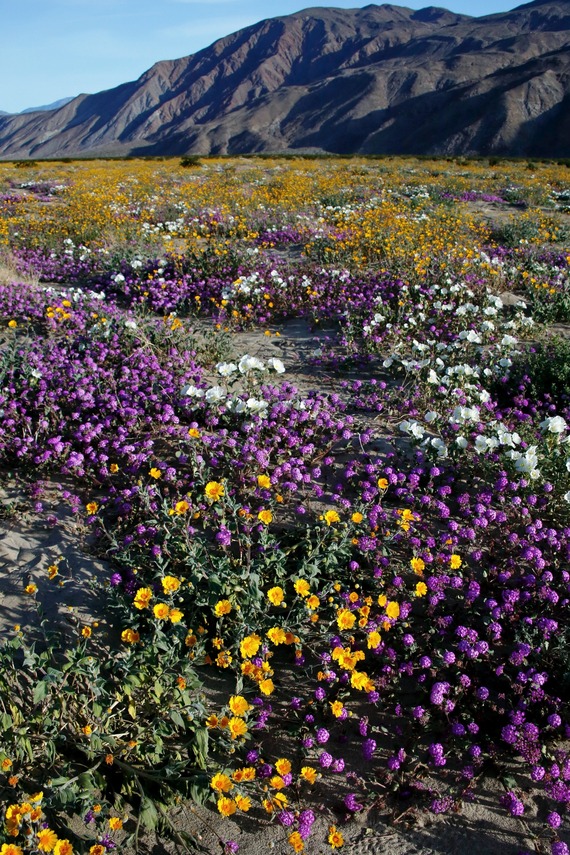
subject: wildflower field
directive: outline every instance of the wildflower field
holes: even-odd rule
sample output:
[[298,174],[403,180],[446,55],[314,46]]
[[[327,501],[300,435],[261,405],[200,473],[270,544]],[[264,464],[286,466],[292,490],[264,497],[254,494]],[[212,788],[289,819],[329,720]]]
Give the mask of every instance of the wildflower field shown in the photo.
[[[409,825],[425,815],[460,815],[489,775],[502,786],[496,805],[509,817],[532,818],[533,851],[569,855],[570,770],[570,170],[566,163],[406,159],[255,158],[0,163],[0,527],[9,534],[26,520],[49,535],[70,526],[85,558],[99,561],[88,586],[99,610],[76,609],[60,620],[45,608],[77,584],[65,559],[38,555],[32,572],[20,578],[16,560],[0,581],[15,580],[29,620],[15,624],[0,607],[0,854],[144,852],[149,832],[171,841],[155,851],[240,852],[240,828],[271,829],[280,852],[326,852],[346,847],[353,826],[375,811]],[[175,817],[186,804],[214,826],[215,849]]]

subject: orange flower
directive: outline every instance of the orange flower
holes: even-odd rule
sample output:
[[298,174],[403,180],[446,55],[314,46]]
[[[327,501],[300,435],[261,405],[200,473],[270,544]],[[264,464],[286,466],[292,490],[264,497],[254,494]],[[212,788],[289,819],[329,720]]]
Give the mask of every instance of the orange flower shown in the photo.
[[136,631],[130,628],[124,630],[121,634],[121,640],[125,643],[137,643],[140,639],[140,634]]
[[292,847],[295,853],[299,853],[304,851],[304,843],[302,838],[299,832],[295,831],[290,834],[288,838],[288,842]]

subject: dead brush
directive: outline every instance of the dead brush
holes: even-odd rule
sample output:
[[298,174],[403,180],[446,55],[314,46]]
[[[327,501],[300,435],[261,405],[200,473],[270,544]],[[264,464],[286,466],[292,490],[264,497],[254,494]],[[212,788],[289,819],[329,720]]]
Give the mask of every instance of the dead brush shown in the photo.
[[10,252],[0,254],[0,285],[9,285],[17,282],[33,286],[38,286],[40,279],[39,275],[36,271],[24,273],[19,271],[16,259]]

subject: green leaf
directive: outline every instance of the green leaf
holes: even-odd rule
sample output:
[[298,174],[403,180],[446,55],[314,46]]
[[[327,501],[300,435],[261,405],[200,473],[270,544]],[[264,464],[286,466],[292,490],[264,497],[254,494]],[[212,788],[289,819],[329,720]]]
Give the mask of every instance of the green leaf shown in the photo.
[[170,718],[176,725],[182,729],[185,729],[185,723],[183,718],[179,711],[174,709],[175,710],[170,710],[169,714]]
[[136,719],[137,714],[136,711],[136,707],[134,703],[130,703],[128,706],[128,711],[132,719]]
[[[69,778],[65,776],[59,776],[61,777],[54,778],[49,781],[49,785],[52,787],[59,787],[63,786],[68,783]],[[59,799],[59,793],[58,796]]]
[[33,703],[38,704],[46,698],[47,692],[48,687],[46,682],[42,680],[35,685],[33,691]]
[[205,805],[209,800],[211,792],[209,785],[209,777],[199,774],[193,778],[189,788],[191,797],[194,802],[200,805]]
[[91,774],[87,772],[84,772],[79,775],[77,780],[80,787],[83,791],[89,791],[93,790],[94,786],[93,780]]
[[34,755],[32,746],[29,738],[26,738],[21,741],[21,744],[26,752],[30,761],[34,761]]
[[156,827],[158,822],[159,816],[158,812],[153,802],[149,798],[145,797],[142,801],[139,817],[141,822],[148,829],[153,831]]
[[205,728],[200,728],[195,731],[193,750],[197,761],[200,768],[205,769],[206,767],[206,760],[208,756],[208,730]]

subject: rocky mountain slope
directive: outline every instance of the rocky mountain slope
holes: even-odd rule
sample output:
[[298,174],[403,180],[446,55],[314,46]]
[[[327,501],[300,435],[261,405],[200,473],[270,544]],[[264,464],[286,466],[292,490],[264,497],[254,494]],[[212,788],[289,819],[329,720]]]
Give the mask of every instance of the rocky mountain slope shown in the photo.
[[510,12],[475,18],[432,7],[416,11],[391,5],[370,5],[360,9],[315,8],[263,21],[218,41],[198,53],[178,60],[158,62],[137,80],[94,95],[80,95],[56,110],[0,117],[0,158],[144,154],[168,155],[298,151],[324,151],[337,153],[498,154],[570,157],[570,0],[535,0]]

